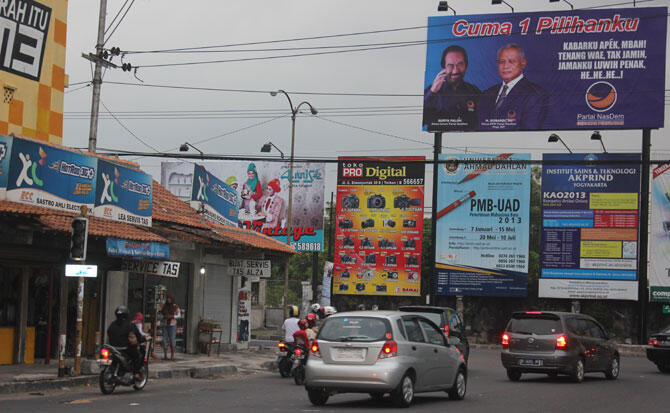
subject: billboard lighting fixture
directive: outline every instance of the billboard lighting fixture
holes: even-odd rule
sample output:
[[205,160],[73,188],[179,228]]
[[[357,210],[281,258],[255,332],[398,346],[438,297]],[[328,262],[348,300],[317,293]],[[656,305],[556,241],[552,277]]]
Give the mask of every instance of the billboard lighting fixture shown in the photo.
[[185,152],[189,151],[189,147],[193,148],[201,154],[201,158],[205,159],[204,158],[204,153],[200,150],[191,144],[187,142],[186,142],[181,145],[180,144],[179,151],[181,152]]
[[440,12],[444,11],[445,12],[449,10],[452,10],[453,12],[455,16],[456,14],[456,10],[449,6],[447,1],[439,1],[437,11]]
[[[574,6],[569,2],[566,0],[562,0],[563,1],[568,4],[571,8],[571,10],[574,10]],[[553,0],[549,0],[550,3],[560,2],[561,0]]]
[[548,141],[550,143],[554,143],[560,141],[563,145],[568,151],[569,153],[573,153],[571,150],[565,143],[558,135],[554,133],[549,136]]
[[275,145],[271,142],[267,142],[269,143],[265,143],[261,148],[261,152],[265,153],[269,153],[273,147],[279,152],[282,159],[284,159],[284,153]]
[[504,0],[492,0],[491,3],[493,5],[498,5],[503,3],[507,5],[511,10],[513,14],[514,12],[514,8],[508,3]]
[[591,140],[596,140],[600,141],[604,153],[607,153],[607,151],[602,140],[602,137],[599,131],[594,131],[591,136]]

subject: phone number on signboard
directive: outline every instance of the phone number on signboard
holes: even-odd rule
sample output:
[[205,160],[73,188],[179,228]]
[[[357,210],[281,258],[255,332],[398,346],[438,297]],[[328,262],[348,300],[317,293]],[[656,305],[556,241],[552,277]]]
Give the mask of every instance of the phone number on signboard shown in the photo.
[[321,243],[303,243],[297,242],[299,243],[291,243],[291,246],[295,248],[298,251],[321,251],[322,247],[321,248]]

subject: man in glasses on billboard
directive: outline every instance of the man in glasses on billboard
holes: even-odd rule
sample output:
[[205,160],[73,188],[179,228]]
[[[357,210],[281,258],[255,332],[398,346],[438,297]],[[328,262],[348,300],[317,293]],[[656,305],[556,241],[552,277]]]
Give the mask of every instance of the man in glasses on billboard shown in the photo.
[[481,93],[480,89],[464,80],[468,64],[468,56],[466,50],[460,46],[452,45],[443,50],[441,61],[442,70],[437,74],[433,82],[424,92],[424,101],[423,124],[429,131],[452,130],[475,130],[478,121],[477,112],[477,102]]
[[548,112],[549,96],[545,89],[527,79],[523,72],[527,64],[524,50],[516,44],[507,44],[497,51],[497,66],[502,82],[494,85],[483,92],[479,104],[478,112],[480,124],[480,130],[541,130]]

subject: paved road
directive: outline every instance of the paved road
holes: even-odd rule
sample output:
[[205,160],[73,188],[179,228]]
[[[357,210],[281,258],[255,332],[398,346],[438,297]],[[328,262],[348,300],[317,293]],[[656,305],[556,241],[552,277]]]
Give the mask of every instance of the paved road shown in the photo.
[[[279,378],[278,374],[248,372],[232,376],[210,379],[153,380],[142,393],[121,387],[112,396],[103,396],[96,387],[83,387],[34,395],[24,394],[0,397],[0,412],[38,412],[49,411],[70,413],[79,411],[152,412],[266,412],[326,411],[333,412],[396,410],[387,397],[380,403],[375,403],[366,394],[346,394],[333,396],[325,407],[317,408],[310,404],[303,388],[294,385],[292,380]],[[430,393],[418,395],[412,411],[429,412],[446,409],[456,409],[460,412],[582,412],[600,412],[667,411],[670,376],[658,373],[654,365],[644,358],[628,357],[622,359],[622,374],[617,381],[607,381],[602,374],[588,374],[583,384],[574,384],[565,378],[550,379],[543,375],[524,375],[520,383],[509,382],[500,364],[498,352],[493,350],[476,350],[471,353],[468,395],[464,401],[452,401],[443,393]]]

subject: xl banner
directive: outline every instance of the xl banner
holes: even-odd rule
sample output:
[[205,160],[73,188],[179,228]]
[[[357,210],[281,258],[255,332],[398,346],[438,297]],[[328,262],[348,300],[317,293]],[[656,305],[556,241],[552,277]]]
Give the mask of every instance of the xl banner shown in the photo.
[[[234,161],[214,161],[202,163],[208,173],[222,181],[236,191],[238,202],[237,222],[239,226],[263,233],[283,242],[287,240],[288,224],[289,163],[265,161],[256,162]],[[291,231],[291,245],[299,251],[323,251],[325,163],[295,162],[293,174],[293,193]],[[193,191],[197,192],[199,188],[193,186],[194,178],[193,164],[176,162],[163,162],[161,170],[161,184],[181,199],[188,201],[192,200]]]
[[97,158],[79,153],[58,148],[35,141],[23,139],[14,138],[10,158],[6,198],[10,201],[66,211],[79,213],[81,206],[87,206],[89,215],[94,205]]
[[670,164],[662,164],[654,168],[652,174],[651,215],[650,238],[649,247],[650,251],[649,282],[649,301],[658,302],[670,302]]
[[237,193],[234,188],[227,184],[210,173],[201,165],[194,165],[192,188],[190,203],[191,207],[202,211],[204,216],[210,221],[222,225],[226,225],[237,226],[237,220],[238,210],[237,206],[238,200]]
[[420,278],[423,222],[424,180],[424,157],[393,157],[377,158],[358,157],[354,158],[338,158],[337,219],[335,242],[335,259],[333,275],[333,294],[392,295],[420,296]]
[[8,179],[9,167],[9,162],[11,151],[12,141],[12,137],[0,135],[0,200],[5,199]]
[[98,158],[98,169],[95,196],[95,206],[93,210],[94,216],[137,225],[152,226],[152,197],[153,181],[151,175],[104,160]]
[[439,164],[436,225],[436,295],[523,297],[527,295],[530,197],[530,164],[525,162],[512,162],[530,160],[530,154],[503,153],[496,155],[476,154],[440,155],[440,160],[448,162]]
[[667,34],[667,7],[502,14],[466,15],[429,17],[424,93],[423,131],[480,131],[660,128],[664,123],[665,57]]
[[542,210],[541,275],[539,282],[539,297],[582,299],[609,299],[638,300],[638,285],[637,281],[640,173],[640,154],[543,154],[543,160],[541,206]]

